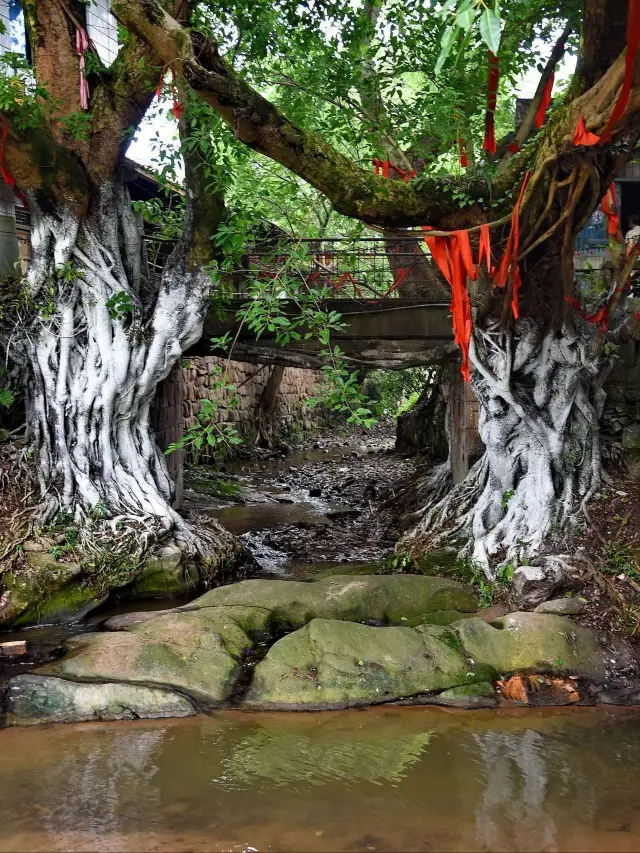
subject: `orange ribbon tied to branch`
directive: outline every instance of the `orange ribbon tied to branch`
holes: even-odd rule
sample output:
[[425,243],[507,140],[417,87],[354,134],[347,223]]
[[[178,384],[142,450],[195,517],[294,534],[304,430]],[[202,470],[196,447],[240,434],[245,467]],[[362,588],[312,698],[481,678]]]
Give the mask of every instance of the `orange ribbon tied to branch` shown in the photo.
[[621,243],[622,235],[620,229],[620,218],[617,209],[616,188],[612,181],[600,204],[600,208],[607,220],[607,233],[612,236],[616,236]]
[[608,308],[605,306],[601,307],[598,311],[590,315],[585,313],[582,309],[577,299],[568,297],[565,297],[565,301],[571,304],[576,311],[585,321],[590,323],[600,325],[601,331],[606,334],[608,327]]
[[551,101],[552,91],[554,83],[555,73],[552,71],[550,76],[546,83],[543,91],[542,98],[535,115],[535,123],[537,128],[541,128],[544,123],[546,113]]
[[[177,120],[179,121],[184,111],[184,103],[179,100],[175,80],[175,73],[173,69],[171,69],[171,73],[170,90],[173,102],[172,109],[172,113]],[[165,73],[168,67],[165,65],[162,70],[158,84],[155,91],[155,95],[160,99],[162,92],[162,87]]]
[[496,153],[495,124],[495,120],[494,116],[497,104],[497,92],[500,73],[498,58],[493,52],[489,51],[488,77],[487,94],[487,107],[485,115],[485,134],[482,148],[489,153]]
[[524,193],[530,177],[530,171],[527,171],[524,177],[519,196],[512,213],[511,222],[511,227],[506,249],[499,267],[494,279],[494,286],[505,287],[511,273],[513,283],[513,289],[511,306],[514,318],[517,319],[519,315],[518,295],[521,284],[521,278],[518,261],[519,249],[519,212]]
[[411,179],[416,178],[416,172],[412,168],[408,173],[404,170],[394,165],[388,160],[382,161],[374,157],[372,160],[375,174],[380,174],[388,180],[392,171],[400,176],[404,182],[408,182]]
[[455,342],[460,348],[462,355],[461,373],[466,382],[470,381],[469,349],[472,332],[472,321],[471,306],[466,279],[477,280],[483,260],[490,271],[491,255],[489,225],[481,225],[478,265],[474,266],[468,230],[459,230],[448,236],[429,236],[430,227],[423,227],[425,241],[436,264],[451,287],[452,297],[450,306]]
[[586,130],[585,122],[582,115],[579,119],[574,136],[574,144],[588,146],[609,140],[614,126],[623,115],[629,102],[633,77],[633,72],[636,55],[640,46],[640,0],[628,0],[627,33],[627,42],[625,60],[625,73],[622,87],[603,133],[599,136]]

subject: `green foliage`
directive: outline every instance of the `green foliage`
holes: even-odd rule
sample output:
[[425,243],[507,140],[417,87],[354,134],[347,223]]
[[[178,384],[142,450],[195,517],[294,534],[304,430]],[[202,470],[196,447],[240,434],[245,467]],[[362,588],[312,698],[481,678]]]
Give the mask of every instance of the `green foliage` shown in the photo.
[[125,291],[119,291],[111,296],[105,304],[111,319],[123,322],[128,318],[133,317],[135,307],[130,295]]
[[510,500],[515,494],[515,490],[507,490],[503,492],[501,500],[501,508],[508,509],[508,504]]
[[165,453],[169,454],[183,448],[190,448],[197,465],[204,449],[217,461],[229,455],[242,441],[236,429],[231,424],[219,421],[220,410],[223,405],[227,410],[235,408],[240,404],[236,387],[226,381],[226,375],[220,366],[216,366],[213,375],[217,377],[213,387],[214,400],[204,399],[200,401],[200,409],[197,417],[198,422],[187,430],[178,442],[170,444]]
[[89,140],[89,133],[93,117],[92,113],[81,111],[73,111],[61,117],[60,120],[66,131],[70,134],[74,141],[85,140]]
[[412,408],[422,392],[426,384],[432,381],[435,372],[433,368],[417,367],[399,371],[374,370],[370,372],[365,379],[364,386],[369,396],[383,413],[389,413],[396,417]]
[[0,388],[0,407],[6,408],[10,408],[13,404],[15,400],[15,394],[9,389],[4,389]]
[[630,578],[637,583],[640,583],[640,562],[637,551],[635,551],[628,545],[618,540],[614,540],[605,544],[604,550],[603,561],[600,569],[604,574],[619,575],[624,575]]

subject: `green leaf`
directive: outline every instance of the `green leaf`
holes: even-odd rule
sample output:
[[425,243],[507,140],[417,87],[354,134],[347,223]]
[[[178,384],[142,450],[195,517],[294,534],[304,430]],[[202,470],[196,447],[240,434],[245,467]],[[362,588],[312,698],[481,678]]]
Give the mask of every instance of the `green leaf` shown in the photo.
[[443,35],[441,42],[441,49],[434,71],[435,75],[439,74],[454,44],[458,37],[460,30],[458,26],[453,25],[447,27]]
[[476,17],[476,10],[473,8],[467,8],[458,12],[455,21],[455,25],[466,31],[471,27]]
[[485,7],[481,14],[479,24],[481,36],[484,42],[493,53],[497,55],[500,43],[500,33],[501,21],[497,14],[489,7]]

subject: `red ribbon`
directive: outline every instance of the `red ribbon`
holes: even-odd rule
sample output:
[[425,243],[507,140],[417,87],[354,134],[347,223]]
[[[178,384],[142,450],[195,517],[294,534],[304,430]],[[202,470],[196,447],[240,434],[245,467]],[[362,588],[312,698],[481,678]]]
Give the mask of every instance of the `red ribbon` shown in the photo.
[[[170,89],[173,101],[172,113],[177,120],[179,121],[184,111],[184,103],[179,100],[177,90],[175,83],[175,73],[173,69],[171,69],[171,74]],[[155,95],[160,98],[162,91],[163,82],[165,73],[168,66],[164,66],[161,72],[160,79],[155,91]]]
[[595,144],[600,141],[600,137],[588,131],[587,131],[584,118],[580,115],[574,134],[573,143],[577,146],[581,145],[590,146]]
[[416,177],[416,172],[412,168],[408,173],[393,164],[388,160],[382,161],[374,157],[372,160],[375,174],[380,174],[388,180],[392,171],[399,175],[405,183],[406,182]]
[[482,148],[489,153],[496,153],[495,125],[494,116],[497,104],[497,92],[500,73],[498,58],[489,50],[488,80],[487,95],[487,107],[485,115],[485,134]]
[[459,158],[461,167],[466,168],[468,165],[468,157],[464,143],[462,137],[458,137]]
[[535,117],[535,123],[538,128],[541,128],[544,122],[547,110],[551,101],[552,92],[555,75],[553,70],[550,76],[546,83],[543,91],[542,98],[537,110]]
[[76,29],[75,38],[76,50],[79,60],[79,73],[80,77],[79,86],[79,93],[80,105],[83,110],[88,110],[89,104],[89,89],[87,80],[86,80],[84,71],[85,67],[85,59],[84,54],[89,47],[90,43],[88,33],[81,27]]
[[586,321],[593,324],[599,324],[603,333],[606,333],[608,328],[608,308],[605,306],[601,307],[598,311],[590,315],[586,314],[582,309],[578,301],[574,298],[564,297],[565,301],[569,302],[580,316]]
[[520,147],[518,144],[514,142],[510,142],[507,146],[507,151],[514,154],[519,152],[520,151]]
[[600,136],[586,131],[583,116],[579,119],[574,138],[574,144],[589,146],[601,141],[609,141],[614,126],[623,115],[629,102],[633,75],[633,70],[636,56],[640,43],[640,0],[628,0],[627,33],[627,43],[625,59],[625,74],[622,87],[604,131]]
[[607,234],[617,236],[622,242],[622,235],[620,231],[620,218],[617,212],[617,205],[615,184],[612,182],[604,196],[600,204],[600,208],[607,219]]
[[478,265],[474,266],[468,230],[459,230],[448,236],[428,236],[429,227],[423,227],[424,237],[433,259],[452,289],[452,298],[450,306],[455,343],[459,346],[462,354],[461,372],[466,382],[470,380],[469,349],[472,331],[472,321],[471,306],[466,282],[467,278],[477,280],[483,259],[490,271],[491,255],[489,229],[488,223],[481,226]]
[[519,247],[519,212],[524,193],[530,177],[530,171],[527,171],[524,177],[519,196],[513,211],[511,219],[511,226],[506,249],[499,268],[494,280],[494,286],[505,287],[510,273],[513,279],[513,292],[511,305],[514,318],[517,319],[519,315],[518,294],[521,284],[521,278],[518,261]]
[[17,185],[15,179],[4,163],[4,156],[8,129],[6,124],[2,124],[0,132],[0,173],[4,182],[12,189],[17,197],[23,202],[24,206],[28,209],[29,205],[28,201]]

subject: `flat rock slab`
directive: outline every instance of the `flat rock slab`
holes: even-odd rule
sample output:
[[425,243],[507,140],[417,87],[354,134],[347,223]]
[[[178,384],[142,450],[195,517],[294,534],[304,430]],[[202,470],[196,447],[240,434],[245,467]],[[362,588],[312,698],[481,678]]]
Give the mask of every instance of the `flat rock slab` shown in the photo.
[[59,661],[41,668],[38,673],[76,680],[98,682],[117,681],[122,683],[173,688],[186,693],[204,707],[215,707],[228,699],[235,685],[244,653],[253,647],[254,641],[248,636],[267,631],[270,619],[269,612],[259,608],[208,608],[197,612],[164,614],[124,631],[83,634],[68,641],[70,652]]
[[254,606],[269,609],[280,626],[287,628],[300,628],[315,618],[346,620],[352,622],[371,622],[384,625],[414,626],[423,623],[428,615],[437,611],[476,612],[478,605],[477,598],[470,589],[455,581],[437,577],[426,577],[415,575],[335,576],[310,582],[271,580],[249,580],[212,590],[179,610],[186,612],[206,608],[232,605],[245,607]]
[[594,634],[555,615],[515,613],[489,624],[479,618],[467,618],[448,626],[425,625],[414,628],[379,628],[321,619],[314,620],[305,627],[279,640],[255,669],[253,681],[244,701],[248,707],[256,709],[323,710],[367,705],[450,691],[442,697],[449,704],[474,705],[474,697],[482,696],[487,700],[486,683],[513,672],[550,673],[581,676],[597,682],[604,678],[603,655]]
[[116,683],[96,684],[75,683],[58,678],[35,675],[22,675],[12,678],[6,689],[6,724],[10,726],[62,722],[79,722],[97,720],[117,720],[193,716],[196,712],[189,699],[174,692],[157,688],[142,687]]
[[314,618],[308,625],[278,641],[255,670],[252,683],[244,701],[245,706],[266,709],[333,709],[368,705],[441,690],[463,684],[486,682],[489,674],[485,666],[471,667],[467,662],[455,631],[443,626],[428,626],[416,628],[390,627],[376,628],[353,623]]

